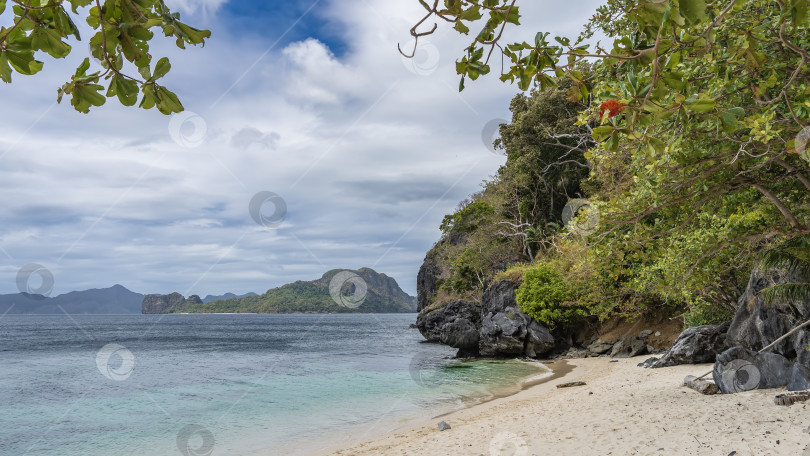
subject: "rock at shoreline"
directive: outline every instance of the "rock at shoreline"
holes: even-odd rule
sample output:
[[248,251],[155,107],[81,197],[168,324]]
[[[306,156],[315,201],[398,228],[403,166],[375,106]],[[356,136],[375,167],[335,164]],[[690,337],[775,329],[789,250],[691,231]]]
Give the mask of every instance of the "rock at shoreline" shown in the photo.
[[551,350],[554,346],[554,339],[546,328],[530,317],[519,310],[515,295],[515,285],[508,281],[498,281],[491,285],[484,293],[482,299],[482,321],[480,330],[479,353],[484,356],[520,356],[535,357]]
[[734,347],[718,355],[713,370],[713,380],[724,394],[748,391],[758,389],[781,388],[788,384],[792,370],[793,364],[783,356],[775,353],[758,353],[743,347]]
[[451,426],[447,423],[445,421],[441,421],[438,423],[438,427],[439,431],[442,431],[451,429]]
[[649,367],[655,368],[672,366],[684,364],[695,364],[715,362],[717,355],[726,349],[726,333],[730,325],[730,321],[720,325],[705,325],[689,328],[682,332],[671,348],[658,360],[652,363]]
[[481,307],[478,303],[460,300],[447,303],[446,305],[423,309],[418,315],[416,325],[422,335],[429,341],[443,343],[459,349],[459,356],[475,356],[478,351],[478,328],[480,327]]
[[508,281],[497,281],[484,292],[481,303],[459,300],[421,308],[416,325],[420,332],[428,341],[439,342],[460,350],[456,356],[464,357],[481,355],[491,357],[536,357],[546,353],[554,347],[554,339],[547,328],[519,310],[515,296],[515,285]]

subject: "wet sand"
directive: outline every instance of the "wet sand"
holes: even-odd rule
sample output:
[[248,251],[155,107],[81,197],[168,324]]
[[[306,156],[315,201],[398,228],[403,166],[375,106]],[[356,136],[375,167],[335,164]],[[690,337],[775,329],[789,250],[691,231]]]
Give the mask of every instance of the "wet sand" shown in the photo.
[[[553,365],[554,375],[529,385],[519,393],[499,398],[377,436],[343,443],[329,450],[320,452],[316,456],[437,456],[470,455],[479,456],[580,455],[709,455],[762,456],[769,455],[810,456],[810,404],[798,404],[788,407],[774,405],[772,398],[782,390],[762,390],[729,395],[704,396],[681,385],[685,375],[702,375],[712,365],[689,365],[658,369],[644,369],[636,366],[643,358],[624,359],[613,362],[607,358],[576,359]],[[588,385],[558,389],[556,384],[582,380]],[[443,420],[453,428],[440,432],[436,423]]]

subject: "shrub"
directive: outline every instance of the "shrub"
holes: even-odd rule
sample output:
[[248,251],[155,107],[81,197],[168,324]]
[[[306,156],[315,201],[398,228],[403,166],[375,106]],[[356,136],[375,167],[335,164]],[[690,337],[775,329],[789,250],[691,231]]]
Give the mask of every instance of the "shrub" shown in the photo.
[[572,294],[562,274],[549,264],[541,262],[525,271],[522,284],[516,291],[517,301],[522,311],[537,320],[551,327],[569,326],[588,313],[582,308],[570,302]]
[[734,313],[724,307],[704,301],[699,301],[690,305],[689,311],[684,316],[685,328],[704,325],[718,325],[726,321],[730,320],[734,317]]

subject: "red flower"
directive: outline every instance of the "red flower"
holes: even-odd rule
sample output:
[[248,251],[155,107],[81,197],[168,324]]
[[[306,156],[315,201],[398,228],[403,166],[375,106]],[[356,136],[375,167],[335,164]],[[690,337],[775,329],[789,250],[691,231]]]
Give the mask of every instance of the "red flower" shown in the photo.
[[600,105],[600,118],[603,116],[605,111],[609,111],[609,117],[611,118],[616,116],[623,111],[626,104],[621,103],[617,100],[613,99],[605,102]]

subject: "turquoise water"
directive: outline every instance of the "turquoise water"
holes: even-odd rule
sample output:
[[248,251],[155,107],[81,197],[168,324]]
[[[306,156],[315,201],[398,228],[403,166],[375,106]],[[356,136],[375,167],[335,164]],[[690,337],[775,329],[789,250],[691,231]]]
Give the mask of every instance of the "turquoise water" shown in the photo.
[[242,455],[261,450],[267,454],[297,455],[338,444],[348,436],[384,432],[415,418],[425,418],[487,398],[494,389],[514,387],[524,378],[543,373],[539,365],[512,361],[459,361],[451,359],[454,349],[422,342],[421,334],[407,326],[415,319],[413,314],[383,315],[181,315],[105,316],[5,316],[0,323],[0,454],[49,456],[172,455]]

